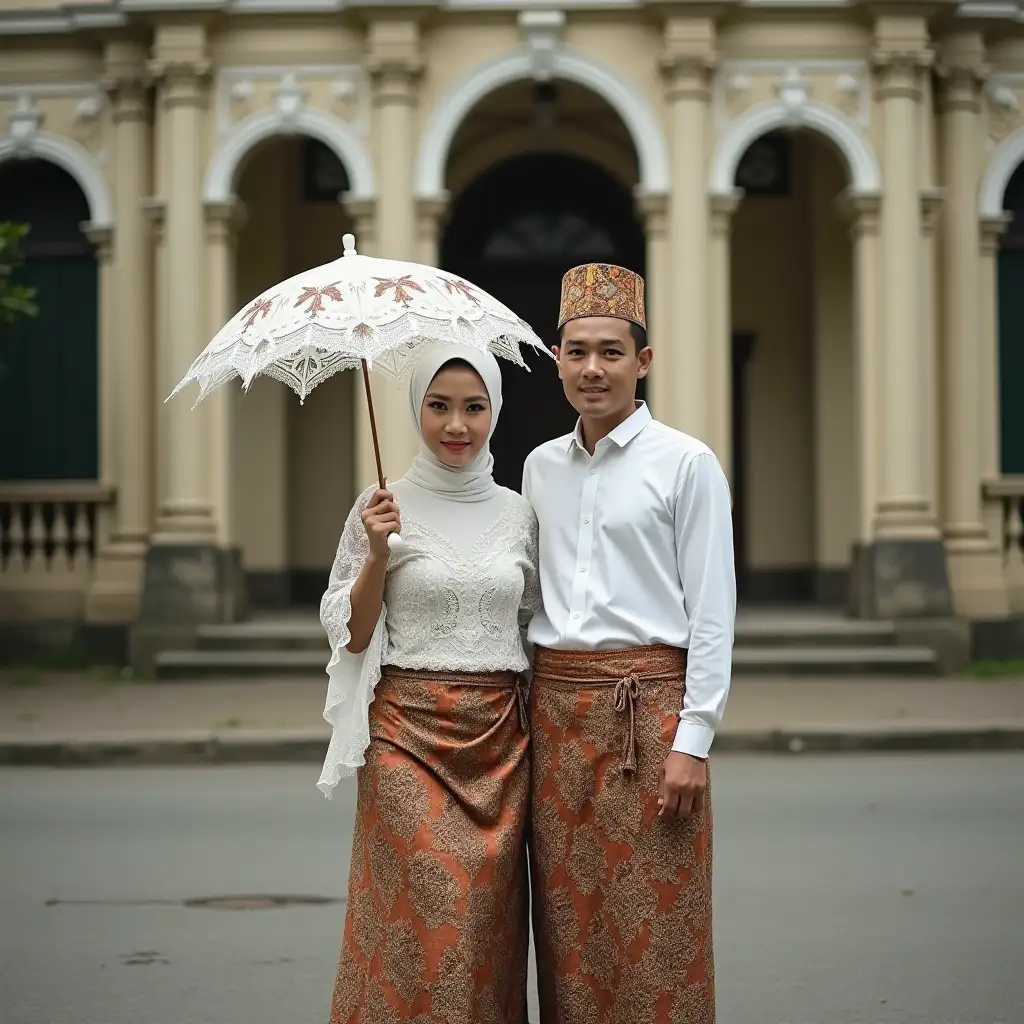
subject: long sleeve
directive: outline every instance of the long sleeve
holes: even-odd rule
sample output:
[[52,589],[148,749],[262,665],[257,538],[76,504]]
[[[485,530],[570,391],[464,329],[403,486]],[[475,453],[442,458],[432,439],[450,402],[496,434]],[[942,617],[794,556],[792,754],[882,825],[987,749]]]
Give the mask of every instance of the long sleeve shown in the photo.
[[673,749],[699,757],[706,757],[723,714],[730,689],[736,608],[736,590],[731,498],[727,480],[715,455],[705,452],[691,458],[682,473],[675,504],[675,521],[678,569],[690,631],[684,701]]
[[533,648],[528,639],[528,630],[533,617],[542,608],[542,596],[539,576],[538,553],[538,526],[536,517],[531,507],[529,511],[530,520],[529,537],[526,547],[526,561],[523,569],[524,579],[524,590],[518,619],[523,650],[531,666],[533,662]]
[[353,774],[364,761],[364,755],[369,742],[369,710],[375,687],[381,676],[381,657],[387,643],[386,622],[387,609],[383,606],[368,648],[358,656],[346,650],[350,638],[351,590],[369,550],[369,544],[360,518],[375,488],[369,488],[358,498],[349,515],[342,533],[327,589],[321,601],[320,616],[331,646],[331,658],[327,667],[328,691],[323,717],[332,727],[332,734],[318,786],[329,800],[340,778]]

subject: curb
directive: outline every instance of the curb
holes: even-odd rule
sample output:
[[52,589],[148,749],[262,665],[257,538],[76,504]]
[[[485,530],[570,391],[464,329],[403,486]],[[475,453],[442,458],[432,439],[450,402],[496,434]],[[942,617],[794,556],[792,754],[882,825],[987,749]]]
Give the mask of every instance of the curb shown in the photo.
[[[322,731],[264,732],[224,732],[98,735],[88,738],[0,736],[0,766],[70,767],[151,765],[246,764],[309,763],[323,761],[329,740]],[[819,727],[719,732],[712,751],[716,756],[741,753],[786,755],[841,753],[988,751],[1024,751],[1024,724],[1011,726],[982,724],[975,726],[858,727],[854,728]]]

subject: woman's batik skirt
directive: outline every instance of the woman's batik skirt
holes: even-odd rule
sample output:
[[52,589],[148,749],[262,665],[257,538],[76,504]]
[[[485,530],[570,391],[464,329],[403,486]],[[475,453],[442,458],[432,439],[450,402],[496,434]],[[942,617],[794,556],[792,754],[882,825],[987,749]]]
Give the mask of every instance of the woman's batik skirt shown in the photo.
[[344,937],[330,1017],[331,1024],[380,1024],[403,1021],[425,1024],[525,1024],[528,947],[528,890],[525,837],[528,812],[529,760],[525,699],[519,679],[511,672],[492,675],[415,672],[386,667],[370,709],[370,745],[358,774],[358,796]]
[[685,679],[685,651],[659,646],[604,652],[537,651],[530,701],[532,753],[531,870],[542,1024],[714,1024],[715,1008],[712,933],[712,820],[709,785],[702,810],[687,819],[667,821],[658,818],[659,782],[677,729]]

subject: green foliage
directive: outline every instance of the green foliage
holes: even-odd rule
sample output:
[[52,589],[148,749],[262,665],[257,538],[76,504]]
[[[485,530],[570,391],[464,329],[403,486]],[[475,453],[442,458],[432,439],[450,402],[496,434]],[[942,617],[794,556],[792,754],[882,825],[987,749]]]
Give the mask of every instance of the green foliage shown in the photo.
[[10,328],[21,317],[37,315],[38,309],[34,302],[36,289],[15,284],[12,279],[14,274],[23,261],[18,252],[18,247],[21,240],[29,231],[29,225],[7,222],[0,222],[0,338],[6,337]]

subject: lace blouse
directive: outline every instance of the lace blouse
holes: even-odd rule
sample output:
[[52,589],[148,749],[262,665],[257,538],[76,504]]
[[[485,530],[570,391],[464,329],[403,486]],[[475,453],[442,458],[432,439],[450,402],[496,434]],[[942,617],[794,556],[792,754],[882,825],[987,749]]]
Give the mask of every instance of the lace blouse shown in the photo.
[[531,666],[524,630],[541,603],[537,566],[537,523],[530,504],[516,492],[499,487],[494,496],[478,502],[451,502],[402,479],[392,485],[408,550],[389,558],[382,611],[367,650],[358,656],[348,652],[351,590],[370,548],[360,517],[375,489],[369,488],[360,495],[346,521],[320,614],[332,650],[325,718],[334,728],[319,787],[329,798],[339,779],[362,765],[369,740],[369,708],[383,664],[410,669],[468,672],[525,671]]

